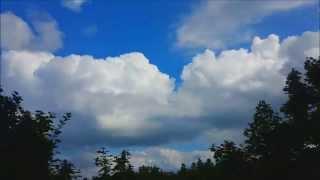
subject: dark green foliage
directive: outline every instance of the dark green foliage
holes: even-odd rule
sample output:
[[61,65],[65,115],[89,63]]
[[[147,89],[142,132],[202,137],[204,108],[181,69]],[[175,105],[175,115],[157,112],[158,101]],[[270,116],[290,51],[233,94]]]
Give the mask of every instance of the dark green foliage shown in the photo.
[[155,179],[153,180],[163,179],[163,177],[165,174],[160,170],[161,169],[155,166],[140,166],[136,176],[138,177],[135,179],[144,180]]
[[54,159],[55,151],[59,142],[58,135],[61,134],[61,129],[66,122],[70,119],[71,115],[70,113],[66,113],[57,123],[54,113],[45,113],[41,111],[36,111],[35,113],[25,110],[21,105],[22,99],[16,91],[10,96],[6,96],[2,94],[2,90],[0,90],[0,132],[1,142],[0,147],[1,157],[0,166],[1,170],[0,179],[20,180],[21,179],[53,179],[55,174],[55,170],[57,159]]
[[132,179],[134,175],[133,168],[129,161],[130,157],[131,154],[127,150],[123,150],[119,155],[114,157],[114,166],[112,170],[113,172],[113,179],[121,180]]
[[76,169],[74,165],[70,162],[66,161],[68,160],[64,160],[62,161],[58,161],[60,162],[56,165],[54,179],[57,180],[69,180],[76,179],[82,177],[78,174],[80,174],[80,171]]
[[112,156],[110,155],[108,155],[108,151],[104,148],[101,148],[101,149],[97,151],[97,156],[95,160],[95,164],[98,168],[99,166],[98,174],[99,174],[97,178],[104,179],[108,179],[110,177],[111,173],[111,167],[112,159],[111,161]]
[[[238,179],[238,177],[249,178],[248,172],[249,173],[250,172],[249,165],[249,157],[247,153],[243,148],[239,147],[233,142],[229,141],[225,141],[224,143],[219,146],[214,146],[214,145],[209,149],[214,153],[214,157],[216,161],[215,171],[217,172],[216,175],[219,179]],[[231,168],[233,173],[229,173]]]
[[247,152],[255,159],[251,159],[255,169],[255,179],[315,179],[320,178],[320,167],[318,164],[320,161],[320,145],[319,141],[320,131],[320,120],[319,116],[320,106],[319,90],[320,74],[320,59],[307,58],[305,65],[305,74],[303,75],[299,72],[293,69],[288,75],[284,91],[288,96],[288,100],[280,109],[284,117],[282,119],[272,110],[271,106],[262,101],[258,105],[253,121],[245,131],[244,134],[247,138],[245,142],[245,147]]
[[308,126],[306,130],[308,132],[307,136],[308,144],[318,145],[319,147],[320,143],[320,135],[319,131],[320,127],[320,80],[320,62],[318,58],[318,60],[313,58],[307,58],[305,65],[306,74],[305,81],[307,84],[308,96],[309,100],[308,107],[308,115],[309,113],[308,120]]
[[272,110],[271,106],[264,101],[260,101],[256,107],[256,111],[253,118],[253,122],[249,124],[249,128],[245,129],[244,134],[247,139],[245,141],[245,147],[247,152],[254,158],[260,159],[261,158],[269,158],[274,151],[275,151],[275,147],[274,134],[276,134],[277,129],[279,126],[281,121],[279,116]]

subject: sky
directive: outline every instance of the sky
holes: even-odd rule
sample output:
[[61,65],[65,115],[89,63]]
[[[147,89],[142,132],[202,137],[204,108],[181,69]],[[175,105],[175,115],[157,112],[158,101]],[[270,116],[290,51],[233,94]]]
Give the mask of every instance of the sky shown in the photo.
[[319,57],[319,0],[282,0],[278,1],[246,0],[210,0],[194,1],[190,0],[156,1],[141,0],[137,1],[121,0],[57,0],[35,1],[1,0],[1,81],[6,93],[16,89],[23,97],[25,107],[32,110],[39,109],[58,113],[69,112],[73,113],[73,118],[66,126],[62,135],[61,156],[72,161],[82,170],[84,175],[93,175],[96,171],[93,162],[96,150],[103,146],[115,153],[124,148],[132,151],[132,163],[136,166],[144,164],[150,165],[154,164],[168,170],[176,170],[182,162],[189,163],[199,157],[204,158],[212,157],[207,148],[213,143],[217,144],[226,139],[239,143],[243,141],[242,131],[250,121],[258,100],[264,99],[276,109],[287,99],[282,91],[287,73],[293,68],[303,71],[303,63],[306,56]]

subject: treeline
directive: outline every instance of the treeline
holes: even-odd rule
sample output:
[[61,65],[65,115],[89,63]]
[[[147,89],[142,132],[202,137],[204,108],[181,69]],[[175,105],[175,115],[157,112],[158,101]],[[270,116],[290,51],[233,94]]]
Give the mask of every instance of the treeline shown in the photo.
[[[180,169],[176,172],[166,172],[155,166],[143,166],[134,171],[130,161],[130,153],[124,149],[119,155],[113,156],[104,147],[97,151],[97,155],[94,161],[98,169],[97,175],[90,179],[97,180],[194,180],[233,180],[237,179],[256,180],[270,180],[279,179],[283,180],[320,179],[320,58],[307,58],[304,65],[305,70],[303,74],[294,69],[288,74],[284,92],[289,98],[277,112],[265,101],[259,101],[252,121],[244,131],[245,140],[243,144],[238,145],[230,141],[226,141],[220,145],[213,145],[208,149],[214,153],[214,161],[210,159],[204,160],[199,159],[190,165],[182,164]],[[4,96],[1,90],[0,103],[0,112],[1,116],[0,125],[1,140],[0,149],[1,156],[0,163],[0,179],[9,180],[62,180],[81,179],[80,173],[71,162],[55,158],[57,146],[59,142],[58,136],[63,126],[71,117],[70,113],[66,113],[61,119],[57,119],[53,113],[46,113],[39,111],[33,113],[22,108],[21,104],[22,98],[15,92],[10,96]]]

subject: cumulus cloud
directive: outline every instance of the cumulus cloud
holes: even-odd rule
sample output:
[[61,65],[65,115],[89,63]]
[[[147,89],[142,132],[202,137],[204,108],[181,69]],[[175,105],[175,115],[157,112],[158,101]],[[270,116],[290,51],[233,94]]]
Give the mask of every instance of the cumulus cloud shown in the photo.
[[48,15],[42,16],[40,20],[40,18],[34,18],[32,22],[32,26],[26,22],[21,18],[10,12],[5,12],[0,14],[1,42],[1,49],[8,50],[27,50],[48,51],[52,52],[62,47],[62,32],[58,28],[57,22]]
[[[261,97],[262,94],[266,93],[272,96],[277,96],[281,94],[281,86],[283,82],[283,76],[278,73],[281,68],[281,61],[278,56],[279,46],[279,39],[276,35],[271,35],[266,39],[262,40],[257,37],[253,40],[252,49],[251,53],[245,49],[223,51],[219,56],[216,56],[213,51],[208,50],[194,57],[192,63],[184,67],[181,77],[184,83],[183,84],[181,90],[183,94],[195,94],[191,92],[197,92],[199,95],[194,98],[202,98],[198,101],[205,102],[202,108],[209,112],[212,110],[233,108],[240,109],[236,107],[246,106],[251,99]],[[207,102],[206,97],[215,97],[213,102]],[[227,104],[223,102],[231,102]]]
[[[26,102],[30,102],[30,107],[34,107],[40,104],[43,106],[48,107],[53,111],[61,111],[84,112],[88,115],[93,115],[98,126],[103,128],[115,130],[115,135],[124,136],[139,132],[137,129],[151,127],[156,124],[145,122],[146,117],[151,116],[161,109],[161,107],[167,104],[168,98],[173,88],[173,80],[167,75],[160,72],[156,66],[150,64],[148,60],[140,53],[131,53],[122,55],[118,57],[109,57],[105,59],[95,59],[90,56],[71,55],[66,57],[57,57],[49,53],[20,51],[9,51],[3,54],[3,58],[6,82],[5,86],[10,89],[22,90],[25,94]],[[32,87],[30,91],[24,90],[24,87]]]
[[202,1],[195,7],[194,7],[190,15],[186,16],[182,21],[176,32],[177,34],[177,45],[181,47],[190,47],[194,48],[201,47],[218,49],[227,47],[236,44],[249,41],[254,33],[252,28],[250,26],[261,22],[263,18],[271,15],[274,13],[281,12],[304,6],[317,3],[315,0],[291,0],[277,1],[273,0],[269,1],[264,1],[260,0],[256,1],[225,1],[208,0]]
[[284,58],[286,62],[284,66],[283,65],[283,70],[284,74],[286,74],[293,68],[297,69],[302,72],[303,72],[304,68],[304,58],[308,56],[314,57],[318,57],[320,52],[319,48],[320,40],[320,33],[308,32],[303,33],[301,37],[297,36],[291,36],[285,39],[283,43],[282,44],[280,55]]
[[[148,145],[159,144],[175,140],[188,139],[200,134],[223,134],[228,133],[234,138],[234,130],[244,127],[250,118],[256,103],[262,97],[275,105],[283,103],[282,87],[285,79],[285,71],[291,67],[301,67],[305,56],[318,56],[319,42],[319,32],[306,32],[300,36],[289,37],[280,42],[279,37],[273,34],[264,39],[256,36],[253,40],[251,49],[226,50],[217,55],[209,49],[195,56],[189,64],[185,65],[181,74],[182,84],[177,89],[173,78],[162,72],[141,53],[135,52],[121,55],[117,57],[109,57],[98,59],[88,55],[72,55],[61,57],[50,53],[61,46],[61,35],[54,20],[47,16],[32,19],[32,27],[20,18],[9,12],[4,12],[1,16],[1,47],[4,51],[1,56],[3,63],[2,73],[3,85],[7,91],[18,90],[25,99],[25,105],[32,109],[41,109],[58,113],[68,111],[73,112],[75,120],[69,124],[63,140],[72,146],[77,146],[85,144],[94,144],[131,145],[135,144]],[[287,9],[286,5],[279,9]]]
[[281,71],[288,66],[293,66],[297,63],[303,63],[304,57],[298,61],[292,53],[299,51],[304,53],[304,56],[317,55],[315,49],[319,49],[319,43],[315,43],[313,38],[319,36],[319,32],[307,32],[299,36],[286,38],[281,43],[278,36],[271,35],[264,39],[256,36],[253,40],[251,49],[226,50],[217,55],[211,50],[207,50],[195,56],[189,64],[184,67],[181,75],[182,85],[175,89],[174,79],[162,72],[141,53],[135,52],[121,55],[117,57],[108,57],[100,60],[88,55],[71,55],[63,57],[56,56],[48,52],[40,52],[17,50],[4,51],[2,55],[3,65],[3,85],[7,91],[16,90],[20,92],[25,99],[25,104],[28,108],[59,112],[71,111],[75,116],[65,131],[63,141],[72,146],[78,146],[92,144],[98,145],[105,144],[122,146],[127,145],[151,145],[192,138],[200,134],[214,135],[219,138],[219,134],[229,134],[231,138],[236,136],[235,131],[243,128],[251,118],[256,102],[262,98],[276,106],[280,105],[284,99],[282,89],[285,79],[285,74]]
[[82,10],[82,6],[88,1],[86,0],[62,0],[62,6],[63,6],[75,12],[80,12]]

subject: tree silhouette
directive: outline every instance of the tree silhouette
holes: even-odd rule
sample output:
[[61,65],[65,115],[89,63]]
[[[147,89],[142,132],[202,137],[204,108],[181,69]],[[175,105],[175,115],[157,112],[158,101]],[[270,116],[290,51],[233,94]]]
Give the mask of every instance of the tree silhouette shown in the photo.
[[100,179],[104,180],[105,179],[109,179],[111,174],[112,156],[110,155],[108,155],[108,151],[104,148],[101,148],[101,149],[97,151],[97,157],[95,159],[95,165],[99,167],[98,173],[98,177],[96,177],[96,179]]
[[1,88],[0,93],[0,115],[1,119],[0,124],[0,132],[1,142],[0,146],[1,152],[1,179],[9,179],[13,180],[28,179],[50,179],[54,178],[54,164],[58,160],[54,159],[55,151],[59,142],[58,136],[61,132],[61,129],[66,122],[70,119],[71,115],[70,113],[63,114],[65,115],[58,121],[53,113],[45,113],[41,111],[37,111],[33,113],[24,109],[21,105],[22,99],[17,92],[13,92],[11,96],[4,96]]
[[163,175],[159,167],[153,166],[146,166],[142,165],[144,166],[139,167],[139,169],[137,173],[137,179],[142,180],[146,180],[153,179],[157,180],[158,179],[162,179],[163,177]]
[[77,179],[81,177],[79,174],[80,174],[80,171],[76,169],[74,165],[70,162],[66,160],[62,160],[64,161],[60,161],[60,163],[56,166],[55,180],[68,180]]
[[129,161],[130,157],[131,154],[127,150],[123,150],[119,155],[114,157],[114,166],[112,170],[114,174],[115,179],[123,180],[128,179],[133,176],[133,168]]
[[281,122],[281,118],[273,111],[271,106],[264,101],[260,101],[257,106],[252,123],[249,123],[249,128],[245,128],[244,134],[247,139],[245,141],[246,151],[252,155],[252,158],[269,158],[274,150],[273,143],[274,145],[274,139],[273,134],[275,134]]

